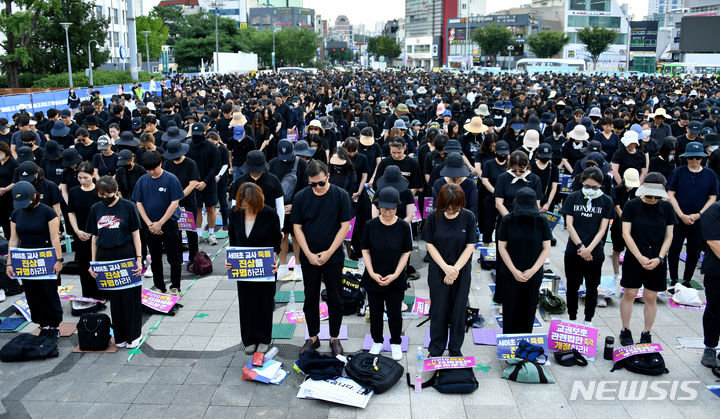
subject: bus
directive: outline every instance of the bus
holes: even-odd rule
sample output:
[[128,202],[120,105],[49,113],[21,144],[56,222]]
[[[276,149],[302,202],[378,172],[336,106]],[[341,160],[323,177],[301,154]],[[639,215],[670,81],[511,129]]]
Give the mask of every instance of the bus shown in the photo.
[[668,75],[716,75],[720,74],[720,64],[701,64],[678,62],[680,63],[663,63],[658,65],[660,73]]
[[519,59],[516,65],[516,70],[520,71],[537,72],[551,71],[558,72],[565,72],[574,71],[578,72],[587,71],[587,65],[585,60],[581,59],[561,59],[529,58]]

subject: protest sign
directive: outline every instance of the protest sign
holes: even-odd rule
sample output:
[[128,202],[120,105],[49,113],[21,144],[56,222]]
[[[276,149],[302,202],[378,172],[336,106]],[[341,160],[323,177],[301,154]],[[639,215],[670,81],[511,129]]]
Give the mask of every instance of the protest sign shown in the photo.
[[142,281],[141,276],[133,273],[137,266],[135,259],[130,258],[128,259],[100,262],[91,262],[92,270],[99,275],[95,279],[99,290],[120,290],[134,287],[142,285]]
[[272,273],[274,261],[274,252],[272,248],[231,247],[228,247],[226,253],[227,262],[232,266],[228,273],[228,279],[238,281],[261,282],[270,282],[275,280],[275,275]]
[[598,329],[582,325],[572,323],[568,323],[558,320],[551,320],[548,336],[550,350],[557,351],[564,351],[572,348],[576,349],[583,355],[589,358],[594,358],[597,345]]
[[703,302],[704,303],[700,306],[692,306],[679,304],[675,302],[671,297],[668,301],[670,307],[679,308],[698,311],[704,311],[707,303]]
[[168,313],[181,297],[164,294],[146,289],[143,289],[141,293],[141,303],[150,308],[164,313]]
[[306,321],[304,312],[302,311],[297,311],[295,312],[286,312],[286,317],[289,323],[293,324],[296,323],[300,322],[304,322]]
[[487,262],[496,261],[496,248],[494,247],[475,247],[480,250],[481,256],[483,259],[483,261]]
[[351,240],[355,224],[355,222],[356,218],[354,216],[350,221],[350,227],[347,234],[346,235],[345,240]]
[[473,356],[469,356],[465,357],[438,357],[428,358],[423,361],[423,371],[431,371],[443,369],[456,369],[474,367],[475,365],[475,360]]
[[30,309],[25,296],[23,296],[23,297],[14,302],[13,305],[27,321],[32,321]]
[[639,344],[622,347],[618,348],[613,351],[613,362],[617,362],[624,359],[634,355],[660,352],[664,351],[661,345],[657,343],[647,343],[645,344]]
[[329,311],[328,306],[326,302],[322,302],[319,306],[319,310],[320,320],[324,320],[329,318]]
[[531,344],[541,346],[545,351],[546,355],[548,352],[548,340],[546,335],[542,334],[502,334],[497,336],[497,358],[500,360],[515,358],[515,353],[521,340],[525,340]]
[[430,299],[425,299],[416,297],[413,305],[413,312],[420,316],[425,316],[429,315],[431,302]]
[[570,187],[571,187],[572,179],[571,175],[567,174],[561,174],[559,175],[560,185],[560,191],[558,191],[562,194],[568,194],[571,192]]
[[547,212],[546,211],[545,216],[548,221],[549,226],[551,231],[555,228],[561,218],[562,217],[558,214],[553,212]]
[[431,197],[425,197],[424,199],[423,206],[423,210],[422,214],[424,219],[434,211],[434,205],[433,198]]
[[196,225],[194,215],[191,211],[181,211],[180,216],[177,222],[179,230],[192,231],[196,231]]
[[52,271],[56,262],[56,257],[54,248],[42,248],[38,249],[18,248],[10,248],[11,265],[14,273],[14,278],[28,280],[57,280],[57,275]]
[[353,380],[345,377],[339,377],[336,379],[320,380],[306,379],[300,386],[297,398],[304,399],[314,399],[361,408],[365,408],[374,392],[365,388]]

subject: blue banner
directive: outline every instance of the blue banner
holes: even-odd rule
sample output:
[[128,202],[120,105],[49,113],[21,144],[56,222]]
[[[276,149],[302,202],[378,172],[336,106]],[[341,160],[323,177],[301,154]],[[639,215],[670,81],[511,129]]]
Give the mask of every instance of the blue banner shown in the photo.
[[275,275],[272,273],[274,261],[274,250],[271,248],[229,247],[226,252],[226,258],[231,267],[228,271],[228,279],[238,281],[263,282],[275,281]]
[[567,174],[560,174],[560,193],[563,194],[568,194],[571,192],[570,188],[572,183],[572,179],[571,175]]
[[11,265],[16,279],[35,280],[57,280],[57,275],[53,272],[53,268],[56,262],[56,257],[54,248],[27,249],[28,248],[10,248]]
[[132,272],[137,268],[136,260],[130,258],[121,260],[97,262],[91,262],[91,266],[94,272],[99,275],[95,279],[99,290],[120,290],[134,287],[142,285],[142,280],[140,275],[136,275]]
[[546,212],[545,215],[548,221],[550,228],[551,232],[555,228],[559,221],[561,217],[559,214],[551,212]]

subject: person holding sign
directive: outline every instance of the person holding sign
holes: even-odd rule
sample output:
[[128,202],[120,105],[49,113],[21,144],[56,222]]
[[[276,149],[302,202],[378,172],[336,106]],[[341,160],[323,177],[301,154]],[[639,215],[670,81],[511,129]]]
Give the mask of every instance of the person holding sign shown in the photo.
[[[136,262],[132,273],[136,276],[140,276],[142,269],[142,259],[140,233],[140,221],[137,209],[133,203],[118,196],[118,185],[114,178],[102,175],[97,184],[97,191],[100,201],[93,205],[87,218],[86,232],[92,236],[91,242],[92,262],[132,259]],[[141,282],[137,285],[127,288],[107,291],[111,312],[113,329],[116,346],[121,347],[136,348],[140,342],[142,324],[141,301]],[[93,279],[98,275],[91,266],[88,270]]]
[[430,311],[430,342],[428,350],[431,357],[442,356],[446,346],[449,325],[450,338],[447,344],[450,356],[462,356],[461,350],[464,340],[466,311],[471,279],[471,265],[469,261],[472,255],[477,238],[475,215],[465,208],[465,195],[461,187],[453,183],[448,183],[441,188],[438,194],[434,215],[427,218],[425,227],[422,233],[422,238],[426,243],[431,259],[428,270],[428,282],[432,304]]
[[320,345],[318,338],[320,323],[319,311],[320,283],[324,282],[327,291],[329,319],[330,345],[333,355],[343,354],[343,348],[338,339],[343,313],[343,305],[340,294],[344,254],[341,246],[349,230],[352,213],[349,195],[342,189],[329,183],[328,168],[323,162],[311,161],[306,170],[309,182],[307,187],[295,195],[291,212],[294,233],[302,251],[300,255],[305,291],[305,300],[303,310],[305,312],[309,338],[301,348],[300,352],[310,349],[317,349]]
[[520,188],[515,195],[513,211],[503,217],[497,232],[498,248],[502,261],[497,270],[497,287],[503,287],[503,333],[532,333],[535,314],[538,303],[538,297],[543,275],[542,267],[550,252],[551,240],[551,233],[547,219],[539,213],[537,202],[538,196],[531,188]]
[[[239,186],[235,200],[236,204],[229,218],[229,242],[230,246],[261,248],[273,247],[275,254],[279,253],[282,236],[279,218],[275,210],[264,204],[264,194],[259,186],[251,182],[246,182]],[[246,354],[250,355],[256,352],[265,353],[269,348],[272,332],[272,324],[276,286],[276,277],[271,281],[263,282],[237,281],[241,336]],[[273,265],[272,275],[276,274],[278,266],[276,261]],[[231,270],[231,266],[226,259],[226,269]]]
[[[41,198],[32,185],[25,181],[18,181],[12,191],[14,211],[11,215],[9,250],[6,273],[10,277],[14,277],[15,273],[11,261],[14,248],[31,249],[44,249],[52,247],[55,252],[55,262],[51,273],[58,275],[62,269],[63,260],[59,237],[59,219],[56,212],[51,208],[40,202]],[[59,339],[59,325],[62,320],[63,312],[57,290],[58,284],[57,279],[23,279],[22,281],[33,322],[38,323],[41,328],[40,335],[53,339]]]
[[[75,259],[78,264],[81,287],[83,296],[95,299],[102,300],[106,298],[103,292],[99,290],[97,284],[88,271],[91,259],[91,234],[84,231],[86,226],[91,207],[100,200],[93,180],[94,167],[88,162],[82,162],[78,167],[78,180],[81,184],[70,189],[68,193],[69,200],[68,205],[69,224],[72,228],[74,240]],[[101,303],[99,307],[105,307]]]
[[366,268],[363,275],[362,284],[368,292],[371,328],[371,335],[374,342],[370,350],[370,354],[379,354],[383,347],[383,312],[387,307],[388,323],[391,336],[390,341],[392,356],[396,361],[402,359],[401,341],[402,323],[402,303],[407,285],[407,276],[405,270],[412,247],[411,230],[408,222],[399,218],[396,214],[400,201],[400,194],[392,187],[386,187],[379,191],[377,205],[380,210],[380,216],[367,222],[362,233],[362,254]]

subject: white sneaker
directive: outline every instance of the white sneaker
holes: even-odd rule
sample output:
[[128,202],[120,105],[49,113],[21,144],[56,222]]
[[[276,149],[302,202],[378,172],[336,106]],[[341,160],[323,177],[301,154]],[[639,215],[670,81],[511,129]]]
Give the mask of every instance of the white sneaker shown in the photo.
[[297,281],[303,281],[303,275],[302,270],[300,264],[296,264],[293,271],[294,273],[294,280]]
[[119,348],[123,348],[127,347],[127,343],[125,342],[119,342],[121,343],[116,343],[115,346]]
[[218,243],[215,234],[209,234],[208,239],[208,243],[211,245],[217,245]]
[[141,341],[141,337],[138,337],[138,338],[131,342],[126,344],[126,347],[129,349],[137,348],[139,345]]
[[2,302],[6,300],[6,296],[5,291],[4,289],[0,289],[0,302]]
[[402,351],[401,346],[400,344],[391,344],[391,349],[392,359],[398,361],[402,359],[403,355]]
[[280,281],[284,280],[290,275],[290,271],[287,265],[280,265],[278,269],[277,275],[277,279]]
[[145,279],[146,278],[151,278],[153,277],[153,273],[151,268],[149,267],[148,266],[144,274]]
[[601,296],[599,294],[597,298],[597,302],[596,306],[599,307],[607,307],[607,302],[605,296]]
[[384,344],[382,343],[373,343],[373,344],[369,352],[370,354],[375,355],[379,355],[382,350],[384,346]]

